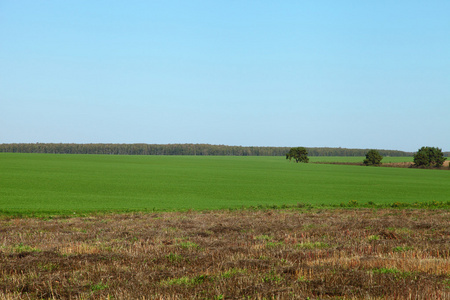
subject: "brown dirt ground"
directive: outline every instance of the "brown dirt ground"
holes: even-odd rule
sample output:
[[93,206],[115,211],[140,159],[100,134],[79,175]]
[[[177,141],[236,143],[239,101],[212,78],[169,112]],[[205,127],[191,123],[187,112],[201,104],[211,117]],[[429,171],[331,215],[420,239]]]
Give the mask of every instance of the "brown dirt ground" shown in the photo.
[[8,218],[0,219],[0,299],[308,299],[405,299],[450,299],[450,213],[446,210],[399,210],[387,209],[323,210],[316,209],[307,211],[285,210],[260,210],[119,214],[70,218],[58,218],[49,220]]
[[[379,166],[382,167],[387,167],[406,168],[413,168],[415,167],[413,162],[398,162],[396,163],[383,163]],[[349,165],[353,165],[364,166],[364,164],[362,163],[339,162],[338,162],[313,162],[316,164],[330,164]],[[449,166],[450,160],[449,162],[448,160],[444,162],[442,167],[438,169],[449,170]],[[435,169],[437,168],[432,168]]]
[[[409,168],[414,167],[414,163],[412,162],[400,162],[398,163],[383,163],[382,166],[388,167],[392,167]],[[449,162],[448,160],[443,163],[442,169],[448,169],[450,161]]]

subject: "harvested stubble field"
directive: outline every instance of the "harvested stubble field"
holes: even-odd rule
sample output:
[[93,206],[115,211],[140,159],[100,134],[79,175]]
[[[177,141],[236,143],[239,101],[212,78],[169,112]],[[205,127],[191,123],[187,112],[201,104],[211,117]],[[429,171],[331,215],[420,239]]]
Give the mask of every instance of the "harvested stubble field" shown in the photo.
[[178,212],[93,215],[81,217],[48,219],[24,218],[3,218],[0,222],[0,299],[265,299],[384,299],[450,299],[450,227],[448,210],[343,209],[329,210],[307,210],[231,210],[196,212]]

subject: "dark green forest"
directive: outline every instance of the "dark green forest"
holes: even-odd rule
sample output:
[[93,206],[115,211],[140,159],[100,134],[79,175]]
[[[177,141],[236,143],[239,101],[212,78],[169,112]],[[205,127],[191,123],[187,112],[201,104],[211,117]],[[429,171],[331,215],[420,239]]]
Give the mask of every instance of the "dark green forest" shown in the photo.
[[[25,153],[43,153],[66,154],[97,154],[120,155],[212,155],[235,156],[285,156],[291,147],[252,147],[236,146],[201,144],[99,144],[49,143],[9,143],[7,144],[0,144],[0,152]],[[365,156],[369,149],[327,148],[329,147],[314,147],[310,148],[306,147],[309,156]],[[378,150],[382,156],[412,156],[414,153],[394,150]]]

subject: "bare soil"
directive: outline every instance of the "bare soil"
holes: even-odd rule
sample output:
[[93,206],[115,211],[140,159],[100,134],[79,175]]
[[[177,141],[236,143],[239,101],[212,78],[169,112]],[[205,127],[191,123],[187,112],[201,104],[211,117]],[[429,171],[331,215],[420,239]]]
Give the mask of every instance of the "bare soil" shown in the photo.
[[450,299],[450,213],[446,210],[399,210],[389,209],[321,210],[315,209],[310,211],[280,210],[255,210],[157,213],[153,214],[117,214],[44,220],[29,218],[0,220],[0,299],[269,299],[360,299]]
[[[397,162],[395,163],[383,163],[378,167],[386,167],[405,168],[419,168],[412,162]],[[349,165],[366,166],[362,163],[342,162],[313,162],[316,164],[332,164],[345,165]],[[433,169],[450,170],[449,165],[450,161],[445,161],[442,167],[436,168],[438,167],[427,167],[427,169]]]
[[[385,167],[391,167],[410,168],[417,168],[413,162],[400,162],[396,163],[384,163],[380,166]],[[444,161],[443,166],[439,168],[434,167],[430,167],[430,168],[435,169],[449,169],[449,161]]]

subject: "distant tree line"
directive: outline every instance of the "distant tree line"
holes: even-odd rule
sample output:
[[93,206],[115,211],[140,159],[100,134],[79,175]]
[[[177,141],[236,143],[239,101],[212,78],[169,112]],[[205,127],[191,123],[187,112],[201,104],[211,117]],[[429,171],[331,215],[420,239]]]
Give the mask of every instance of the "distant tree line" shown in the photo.
[[[10,143],[6,144],[0,144],[0,152],[27,153],[43,153],[66,154],[100,154],[123,155],[212,155],[235,156],[284,156],[290,151],[290,147],[250,147],[221,145],[201,144],[85,144],[63,143]],[[316,147],[314,148],[306,148],[309,156],[366,156],[367,149],[330,148],[326,147]],[[413,153],[394,150],[377,150],[383,156],[412,156]]]

